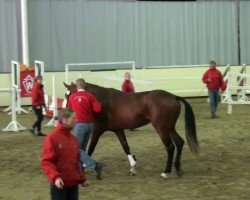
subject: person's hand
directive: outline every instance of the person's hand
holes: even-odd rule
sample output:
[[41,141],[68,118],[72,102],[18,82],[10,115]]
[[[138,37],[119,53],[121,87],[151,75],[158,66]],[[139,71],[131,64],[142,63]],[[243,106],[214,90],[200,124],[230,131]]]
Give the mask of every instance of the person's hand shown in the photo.
[[225,92],[225,89],[221,89],[219,92],[220,95]]
[[213,79],[209,78],[208,77],[207,82],[212,82],[212,80]]
[[41,109],[41,106],[36,106],[36,109]]
[[83,187],[88,187],[89,185],[89,181],[85,180],[82,184]]
[[56,177],[55,184],[58,189],[62,189],[64,185],[64,184],[61,178],[57,178]]

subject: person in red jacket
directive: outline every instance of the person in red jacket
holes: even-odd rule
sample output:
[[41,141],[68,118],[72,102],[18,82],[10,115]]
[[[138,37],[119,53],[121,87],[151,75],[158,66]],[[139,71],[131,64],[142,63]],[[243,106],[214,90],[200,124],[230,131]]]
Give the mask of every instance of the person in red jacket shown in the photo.
[[86,147],[93,129],[93,122],[95,121],[94,116],[95,113],[99,113],[102,111],[102,107],[100,103],[95,97],[95,96],[88,92],[84,90],[84,87],[85,83],[84,79],[79,78],[76,81],[77,92],[70,95],[68,103],[68,107],[73,109],[75,111],[76,115],[76,122],[77,122],[74,129],[74,133],[78,140],[80,148],[82,165],[81,166],[82,168],[87,167],[89,167],[97,172],[97,179],[103,179],[101,178],[102,172],[102,164],[97,162],[90,157],[86,152]]
[[79,165],[80,159],[80,154],[79,149],[78,142],[74,135],[70,133],[75,124],[75,115],[74,111],[68,108],[63,108],[60,112],[58,121],[56,129],[50,132],[46,137],[44,141],[42,156],[41,165],[44,172],[46,174],[51,185],[50,191],[52,200],[78,200],[78,185],[79,183],[85,186],[89,185],[84,173],[80,169]]
[[133,84],[131,80],[131,76],[129,72],[126,72],[124,76],[124,81],[122,85],[122,92],[127,93],[134,93],[135,91]]
[[43,80],[42,76],[39,75],[35,77],[33,87],[31,93],[31,99],[32,107],[36,115],[37,119],[34,123],[32,127],[32,129],[30,129],[30,131],[33,135],[40,136],[44,136],[44,135],[41,131],[41,125],[44,117],[43,116],[43,107],[45,106],[44,93],[42,82]]
[[224,82],[223,77],[220,71],[216,69],[216,62],[214,61],[210,61],[210,67],[204,74],[202,78],[202,80],[206,85],[208,89],[208,93],[210,102],[211,118],[213,119],[216,117],[216,113],[218,104],[220,101],[220,97],[219,93],[220,87],[222,91],[224,91],[226,87],[226,85]]

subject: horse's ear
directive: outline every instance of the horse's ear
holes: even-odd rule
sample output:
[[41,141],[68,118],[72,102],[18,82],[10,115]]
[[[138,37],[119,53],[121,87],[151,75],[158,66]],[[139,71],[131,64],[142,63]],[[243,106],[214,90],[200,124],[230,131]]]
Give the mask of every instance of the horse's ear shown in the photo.
[[64,85],[68,90],[69,86],[70,85],[68,85],[64,82],[63,83]]

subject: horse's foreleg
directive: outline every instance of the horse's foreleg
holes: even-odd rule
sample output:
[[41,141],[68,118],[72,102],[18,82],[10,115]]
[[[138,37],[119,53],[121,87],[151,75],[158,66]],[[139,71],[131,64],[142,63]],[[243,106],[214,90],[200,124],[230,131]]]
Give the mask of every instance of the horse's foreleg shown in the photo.
[[104,131],[100,129],[94,128],[91,136],[91,141],[89,145],[88,151],[88,155],[91,156],[94,151],[97,144],[101,135],[105,132]]
[[135,167],[136,165],[135,157],[133,154],[133,156],[131,155],[129,146],[127,142],[126,136],[125,135],[124,130],[118,130],[120,131],[115,131],[116,134],[122,146],[124,151],[127,155],[130,163],[130,173],[131,175],[135,175],[136,173]]

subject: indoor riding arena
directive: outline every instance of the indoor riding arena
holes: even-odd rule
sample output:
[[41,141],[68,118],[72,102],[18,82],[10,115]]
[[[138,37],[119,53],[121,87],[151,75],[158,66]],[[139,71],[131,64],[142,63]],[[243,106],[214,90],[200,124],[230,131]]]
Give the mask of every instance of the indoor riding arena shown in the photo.
[[[19,200],[78,199],[69,197],[54,197],[55,193],[67,192],[73,186],[79,189],[75,191],[79,199],[110,200],[154,200],[158,199],[181,200],[209,200],[213,199],[230,200],[248,200],[250,195],[249,187],[250,183],[250,136],[249,132],[250,110],[250,1],[230,1],[202,0],[192,1],[87,0],[0,0],[0,36],[1,40],[0,53],[0,200]],[[70,87],[77,87],[76,94],[80,92],[90,95],[100,102],[102,109],[99,113],[93,111],[93,129],[91,137],[87,141],[87,153],[101,165],[101,177],[85,163],[82,170],[82,150],[75,137],[74,118],[63,118],[62,114],[74,94]],[[68,131],[67,142],[71,139],[76,142],[74,146],[54,143],[62,137],[58,134],[53,141],[51,132],[61,128]],[[74,180],[74,169],[79,174],[85,174],[86,179],[84,183],[78,178],[74,185],[67,185],[67,180]],[[42,105],[34,103],[34,91],[37,84],[43,92],[37,100]],[[37,109],[43,115],[41,130],[34,125],[39,116]],[[127,80],[134,90],[127,94],[123,86]],[[44,156],[47,151],[51,153],[46,170],[44,166]],[[76,80],[86,81],[82,90]],[[66,152],[68,156],[61,156],[59,152]],[[74,158],[77,164],[71,169]],[[48,178],[52,173],[57,173],[53,178]],[[128,73],[131,79],[125,78]],[[69,127],[70,119],[73,125]],[[100,139],[95,137],[100,133]],[[64,176],[67,170],[68,177]]]

